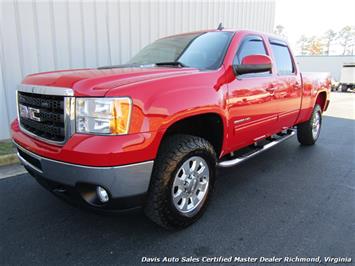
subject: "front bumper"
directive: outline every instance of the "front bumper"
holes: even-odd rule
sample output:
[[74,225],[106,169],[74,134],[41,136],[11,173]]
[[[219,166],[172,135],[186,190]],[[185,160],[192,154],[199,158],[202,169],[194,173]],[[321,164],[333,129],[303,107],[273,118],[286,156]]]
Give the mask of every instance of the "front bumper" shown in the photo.
[[[29,151],[16,143],[18,150],[18,156],[21,162],[29,172],[32,175],[43,185],[51,191],[64,196],[66,195],[72,199],[78,199],[88,206],[100,209],[124,209],[136,207],[143,204],[144,196],[148,190],[153,166],[153,161],[148,161],[120,166],[104,167],[96,167],[73,164],[50,159],[40,156]],[[100,186],[108,191],[110,199],[107,203],[100,203],[95,196],[96,186]]]

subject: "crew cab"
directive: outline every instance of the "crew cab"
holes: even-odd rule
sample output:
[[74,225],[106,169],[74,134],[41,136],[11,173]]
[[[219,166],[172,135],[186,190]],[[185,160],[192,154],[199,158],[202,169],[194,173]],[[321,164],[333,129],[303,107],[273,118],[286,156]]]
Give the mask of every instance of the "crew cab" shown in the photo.
[[184,228],[196,221],[204,212],[213,189],[217,167],[229,167],[234,166],[272,147],[296,134],[301,145],[313,145],[318,139],[322,123],[322,114],[329,104],[330,78],[328,73],[300,73],[287,43],[279,37],[252,31],[219,29],[174,35],[157,40],[143,49],[125,64],[86,69],[56,71],[29,75],[19,85],[17,95],[18,118],[11,124],[12,138],[18,149],[18,157],[30,174],[41,184],[56,195],[70,202],[96,210],[113,211],[142,207],[148,217],[161,226],[174,229]]

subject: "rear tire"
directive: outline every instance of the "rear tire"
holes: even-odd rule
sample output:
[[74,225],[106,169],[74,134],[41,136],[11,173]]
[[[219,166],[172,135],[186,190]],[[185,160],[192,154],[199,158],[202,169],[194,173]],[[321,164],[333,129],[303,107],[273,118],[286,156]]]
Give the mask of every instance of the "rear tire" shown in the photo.
[[162,144],[155,162],[145,210],[145,214],[153,221],[157,224],[167,229],[181,229],[186,227],[198,220],[204,212],[213,189],[215,177],[216,155],[212,145],[204,139],[199,137],[188,135],[173,135],[165,139]]
[[303,145],[314,145],[317,140],[320,134],[321,127],[322,123],[322,111],[321,107],[317,104],[316,104],[313,110],[313,112],[311,118],[307,121],[298,125],[297,128],[297,137],[299,142]]

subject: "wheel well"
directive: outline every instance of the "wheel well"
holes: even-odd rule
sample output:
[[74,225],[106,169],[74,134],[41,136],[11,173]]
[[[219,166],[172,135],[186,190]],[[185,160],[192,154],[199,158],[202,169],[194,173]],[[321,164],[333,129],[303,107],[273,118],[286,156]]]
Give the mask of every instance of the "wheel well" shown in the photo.
[[322,91],[324,92],[320,92],[318,96],[317,95],[316,104],[319,104],[322,110],[323,111],[324,111],[326,100],[326,92]]
[[217,157],[220,153],[222,148],[223,142],[223,133],[224,131],[222,118],[218,114],[212,113],[208,113],[189,117],[178,121],[171,125],[166,131],[163,138],[176,134],[187,134],[191,135],[198,136],[205,139],[211,143],[215,150]]

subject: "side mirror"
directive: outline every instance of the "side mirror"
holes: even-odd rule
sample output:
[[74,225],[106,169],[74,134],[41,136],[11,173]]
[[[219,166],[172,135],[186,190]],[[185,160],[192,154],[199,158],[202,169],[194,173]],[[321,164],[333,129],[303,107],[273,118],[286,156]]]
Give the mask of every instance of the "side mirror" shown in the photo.
[[255,55],[251,55],[244,57],[241,63],[237,65],[233,65],[233,69],[236,75],[248,74],[253,73],[267,72],[272,70],[272,61],[270,57],[266,55],[262,55],[256,54]]

